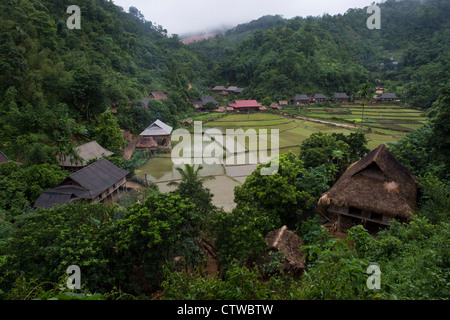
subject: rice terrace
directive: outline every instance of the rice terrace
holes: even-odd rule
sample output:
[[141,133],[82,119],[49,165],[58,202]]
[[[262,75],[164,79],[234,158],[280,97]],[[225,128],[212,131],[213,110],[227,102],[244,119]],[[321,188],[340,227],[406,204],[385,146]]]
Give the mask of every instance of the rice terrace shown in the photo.
[[[333,107],[311,106],[301,107],[300,112],[296,106],[288,106],[279,113],[270,113],[236,114],[226,115],[222,118],[204,123],[204,126],[219,128],[223,130],[240,128],[245,129],[280,129],[280,153],[291,150],[295,152],[299,150],[298,146],[312,134],[316,132],[339,133],[349,134],[360,128],[362,107],[358,105],[345,106]],[[409,132],[420,128],[427,119],[420,110],[406,109],[397,105],[378,105],[374,106],[365,106],[364,128],[367,132],[368,148],[373,149],[382,144],[398,141]],[[200,114],[198,120],[207,119],[208,114]],[[213,114],[216,118],[218,114]]]
[[[288,106],[277,112],[233,113],[200,113],[192,118],[192,121],[202,121],[204,129],[216,128],[224,132],[228,129],[254,130],[258,133],[260,129],[268,130],[279,129],[279,154],[290,152],[298,153],[302,142],[316,132],[337,133],[349,134],[360,130],[362,122],[362,106],[356,105],[327,107],[323,106],[306,106],[299,108],[295,106]],[[387,105],[378,104],[374,106],[366,106],[363,128],[366,133],[367,145],[370,150],[375,149],[381,144],[394,143],[403,137],[410,131],[420,128],[427,119],[420,110],[406,109],[400,106],[391,104]],[[214,204],[230,212],[235,207],[233,190],[235,186],[243,184],[246,178],[257,166],[251,165],[232,166],[218,165],[204,165],[200,172],[201,176],[215,176],[214,180],[204,183],[214,195]],[[137,176],[142,179],[146,179],[156,184],[162,192],[170,192],[176,188],[168,186],[169,182],[181,179],[177,172],[169,154],[162,154],[152,159],[143,167],[136,171]],[[246,153],[257,151],[258,145],[249,145],[250,141],[246,139]],[[192,124],[185,127],[193,128]],[[268,141],[268,145],[273,142]]]

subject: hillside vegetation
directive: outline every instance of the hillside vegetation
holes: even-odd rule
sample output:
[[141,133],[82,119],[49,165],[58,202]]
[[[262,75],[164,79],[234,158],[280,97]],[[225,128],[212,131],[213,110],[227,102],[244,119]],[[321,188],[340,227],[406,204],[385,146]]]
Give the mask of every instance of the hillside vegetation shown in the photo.
[[[382,30],[369,30],[366,26],[367,15],[364,9],[350,9],[343,15],[286,19],[271,15],[238,27],[214,38],[185,46],[176,35],[169,36],[163,27],[144,20],[138,8],[121,9],[108,0],[11,0],[0,2],[0,149],[11,161],[0,164],[0,300],[148,300],[152,299],[305,300],[449,299],[450,173],[450,25],[448,0],[388,0],[382,4]],[[234,191],[235,207],[230,213],[213,205],[213,194],[203,183],[213,178],[200,175],[200,166],[176,168],[180,178],[173,186],[175,191],[164,193],[152,182],[134,192],[122,193],[117,204],[75,202],[47,209],[32,208],[41,193],[56,186],[70,174],[57,165],[60,156],[74,156],[74,147],[94,140],[116,155],[107,159],[132,174],[149,159],[138,150],[129,161],[121,157],[127,142],[123,136],[137,135],[157,118],[176,128],[189,117],[223,128],[281,128],[279,172],[264,176],[261,164]],[[408,223],[394,221],[375,235],[359,224],[337,235],[318,209],[319,200],[339,179],[347,169],[383,141],[395,158],[418,179],[417,207]],[[267,106],[276,101],[290,99],[294,94],[344,91],[353,96],[366,82],[371,89],[380,85],[403,100],[397,105],[365,105],[365,119],[360,118],[361,105],[340,106],[327,101],[323,106],[284,107],[285,115],[269,113],[221,115],[196,112],[191,103],[210,93],[210,87],[230,83],[247,89],[238,98],[257,99]],[[301,238],[304,266],[300,274],[287,273],[284,252],[267,253],[266,235],[285,226]],[[79,5],[82,14],[81,29],[70,29],[66,25],[68,5]],[[73,265],[81,267],[82,289],[69,289],[67,268]],[[380,288],[373,290],[367,284],[370,265],[376,265],[382,272]],[[167,93],[167,100],[152,100],[147,108],[140,101],[156,90]],[[317,120],[353,125],[336,129]],[[235,98],[220,98],[222,104]],[[317,122],[302,119],[312,115]]]
[[[217,76],[214,80],[216,84],[232,83],[247,88],[247,96],[261,99],[268,97],[277,100],[289,98],[298,92],[303,94],[346,92],[350,95],[355,95],[361,82],[369,81],[373,87],[378,86],[383,87],[389,92],[394,92],[406,102],[415,108],[429,108],[437,98],[444,83],[448,82],[450,73],[449,58],[450,39],[449,2],[444,0],[413,0],[397,1],[389,0],[380,4],[382,25],[380,30],[368,30],[366,22],[369,17],[365,8],[357,9],[350,9],[342,15],[285,19],[278,17],[266,17],[245,25],[241,25],[222,36],[190,45],[204,58],[209,58],[210,68]],[[236,38],[242,39],[236,46]]]

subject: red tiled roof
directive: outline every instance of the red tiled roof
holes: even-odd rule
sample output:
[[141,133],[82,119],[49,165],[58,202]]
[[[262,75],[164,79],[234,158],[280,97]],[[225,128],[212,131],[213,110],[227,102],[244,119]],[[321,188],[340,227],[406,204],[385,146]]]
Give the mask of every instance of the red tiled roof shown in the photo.
[[259,108],[263,106],[256,102],[256,100],[238,100],[234,102],[236,103],[230,104],[231,107],[238,108]]

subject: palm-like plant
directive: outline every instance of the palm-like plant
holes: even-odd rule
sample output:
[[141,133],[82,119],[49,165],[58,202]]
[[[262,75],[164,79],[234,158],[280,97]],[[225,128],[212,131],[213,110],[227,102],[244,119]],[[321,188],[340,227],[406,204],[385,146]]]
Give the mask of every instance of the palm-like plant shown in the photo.
[[361,85],[357,94],[360,98],[360,99],[362,106],[362,113],[361,130],[363,129],[364,117],[364,113],[365,105],[372,99],[374,91],[373,90],[370,86],[369,83],[366,83]]
[[180,173],[181,177],[181,181],[173,181],[167,184],[170,186],[179,186],[183,184],[190,185],[194,185],[200,183],[202,184],[207,181],[215,179],[215,177],[211,176],[200,177],[200,172],[203,168],[203,166],[199,165],[196,169],[194,165],[184,164],[184,168],[180,167],[177,167],[176,170]]
[[180,181],[173,181],[168,184],[170,186],[177,186],[175,193],[179,194],[191,200],[195,204],[197,208],[201,213],[206,214],[214,209],[214,205],[212,203],[212,199],[213,195],[211,194],[209,189],[205,188],[203,185],[204,182],[215,179],[215,177],[211,176],[200,177],[200,170],[204,169],[200,164],[196,169],[195,165],[184,164],[184,168],[178,167],[175,169],[181,174],[182,180]]

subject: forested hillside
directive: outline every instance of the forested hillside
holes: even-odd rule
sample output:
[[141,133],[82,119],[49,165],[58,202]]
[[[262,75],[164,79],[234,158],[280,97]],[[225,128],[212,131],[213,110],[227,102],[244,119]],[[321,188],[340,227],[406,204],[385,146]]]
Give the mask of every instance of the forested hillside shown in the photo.
[[[198,96],[191,96],[196,90],[188,90],[190,83],[199,82],[205,66],[175,37],[167,37],[167,31],[162,28],[142,19],[140,12],[134,7],[128,14],[110,2],[101,0],[79,1],[35,1],[15,0],[0,4],[0,32],[1,36],[0,51],[0,147],[10,158],[25,162],[34,160],[26,158],[34,144],[39,144],[51,156],[58,148],[76,140],[88,140],[92,138],[99,114],[112,107],[122,107],[121,117],[117,120],[123,129],[140,129],[128,123],[149,118],[139,105],[128,106],[128,102],[135,102],[149,95],[150,91],[172,92],[165,106],[171,114],[180,114],[189,110],[187,100]],[[66,11],[69,5],[78,5],[81,10],[81,30],[67,28],[66,21],[70,16]]]
[[[380,5],[382,12],[381,30],[368,30],[366,9],[351,9],[344,15],[287,19],[269,15],[206,41],[184,46],[177,36],[143,18],[138,8],[120,8],[106,0],[10,0],[0,3],[0,149],[0,212],[0,300],[150,300],[167,299],[190,300],[333,300],[428,299],[445,300],[449,299],[450,117],[450,2],[446,0],[389,0]],[[350,96],[379,86],[397,94],[405,105],[425,109],[423,125],[412,127],[403,138],[382,148],[392,154],[388,170],[407,172],[417,207],[406,214],[408,220],[383,220],[383,229],[366,229],[359,223],[339,232],[322,211],[320,200],[351,166],[370,152],[367,146],[369,128],[351,126],[344,134],[331,125],[328,132],[310,132],[300,142],[298,134],[290,134],[298,145],[278,157],[279,172],[264,176],[261,164],[234,189],[235,208],[229,212],[213,204],[213,194],[203,183],[214,178],[200,175],[200,166],[169,167],[182,178],[173,182],[173,191],[163,192],[145,177],[145,186],[126,188],[114,204],[77,201],[50,208],[32,207],[40,195],[64,181],[70,173],[57,165],[60,156],[75,156],[74,147],[96,140],[102,147],[116,153],[107,159],[131,174],[149,160],[140,150],[130,159],[124,159],[125,132],[137,135],[157,118],[175,127],[188,117],[207,121],[218,113],[197,113],[191,103],[210,93],[209,87],[231,83],[246,89],[240,97],[269,101],[286,100],[297,94],[347,92]],[[268,250],[267,235],[286,226],[297,241],[292,251],[296,261],[294,273],[288,252]],[[376,177],[386,197],[403,197],[404,186],[388,179],[374,161],[358,176]],[[66,23],[70,4],[81,7],[81,29],[69,29]],[[68,266],[80,266],[83,284],[79,290],[68,285]],[[294,124],[291,129],[304,132],[289,115],[277,114],[278,119],[266,119],[269,127]],[[370,288],[368,266],[381,269],[381,288]],[[149,101],[149,109],[140,102],[153,91],[167,92],[167,99]],[[238,127],[252,126],[264,131],[261,119],[250,121],[250,112],[246,112]],[[405,110],[402,105],[386,106],[401,115]],[[127,181],[123,174],[113,188],[107,185],[105,193]],[[79,200],[71,194],[62,194],[71,201]],[[235,98],[221,97],[221,103]],[[330,104],[331,112],[341,108]],[[375,104],[373,114],[382,111]],[[275,114],[266,111],[262,115],[271,117]]]
[[[192,45],[197,51],[210,58],[213,69],[217,75],[216,83],[230,82],[248,88],[247,95],[261,99],[267,96],[275,100],[292,96],[296,93],[312,94],[322,92],[329,94],[343,91],[353,95],[358,91],[359,84],[368,80],[374,86],[381,86],[390,92],[394,92],[408,103],[417,108],[429,108],[437,98],[443,83],[448,82],[450,75],[449,56],[450,40],[450,2],[443,0],[433,0],[421,1],[412,0],[398,1],[389,0],[381,4],[381,30],[371,30],[367,28],[366,21],[370,17],[365,8],[357,9],[349,9],[344,15],[298,18],[285,21],[272,28],[273,20],[261,19],[247,25],[242,25],[223,36],[217,36],[214,40],[203,41]],[[233,45],[238,34],[245,35],[255,25],[261,27],[238,45]]]

